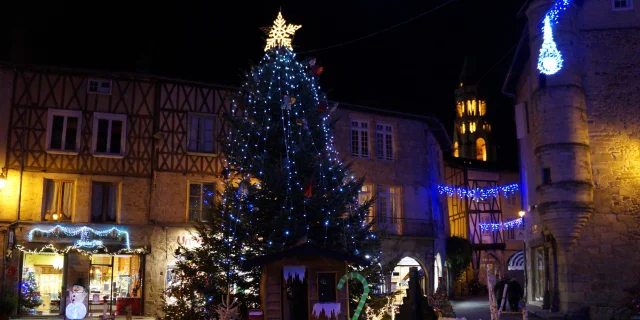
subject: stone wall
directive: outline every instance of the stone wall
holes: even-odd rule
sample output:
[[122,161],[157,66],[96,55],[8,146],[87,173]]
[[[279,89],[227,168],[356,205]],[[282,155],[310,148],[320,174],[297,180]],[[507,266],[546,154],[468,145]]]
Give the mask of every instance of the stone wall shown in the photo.
[[[20,217],[20,221],[43,221],[43,209],[44,179],[61,179],[74,181],[75,187],[73,204],[72,223],[89,223],[91,206],[91,186],[93,181],[118,183],[119,187],[118,223],[123,224],[146,224],[149,208],[149,197],[150,191],[149,179],[143,178],[104,176],[37,172],[23,172]],[[10,221],[16,219],[18,201],[20,186],[20,170],[9,170],[7,186],[0,193],[0,200],[2,204],[0,208],[0,220]]]
[[584,86],[587,102],[587,111],[593,175],[595,211],[583,231],[574,251],[560,258],[560,263],[567,275],[570,306],[578,307],[583,302],[592,305],[619,305],[624,289],[640,283],[640,255],[635,254],[640,244],[640,112],[640,66],[637,62],[640,52],[640,30],[635,29],[582,32],[582,38],[585,47],[584,56]]

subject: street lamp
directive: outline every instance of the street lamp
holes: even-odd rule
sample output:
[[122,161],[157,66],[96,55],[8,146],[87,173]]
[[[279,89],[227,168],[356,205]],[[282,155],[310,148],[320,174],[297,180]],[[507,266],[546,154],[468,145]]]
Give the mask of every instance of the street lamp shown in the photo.
[[524,308],[523,312],[528,312],[526,311],[527,297],[527,275],[526,246],[526,234],[527,234],[525,222],[524,218],[525,214],[526,214],[524,210],[519,210],[518,214],[522,220],[522,226],[524,230],[525,237],[523,239],[523,260],[524,282],[524,300]]

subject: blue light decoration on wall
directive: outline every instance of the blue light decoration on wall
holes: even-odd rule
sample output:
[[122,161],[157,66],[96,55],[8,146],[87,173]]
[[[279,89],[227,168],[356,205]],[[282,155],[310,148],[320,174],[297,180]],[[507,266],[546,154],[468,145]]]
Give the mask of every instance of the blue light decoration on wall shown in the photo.
[[508,230],[521,227],[523,223],[523,219],[522,218],[518,218],[518,219],[513,220],[503,223],[481,223],[479,224],[481,229],[481,231],[494,231],[492,232],[498,231],[502,229]]
[[474,199],[476,201],[481,201],[487,199],[491,197],[496,197],[503,193],[505,197],[515,193],[519,188],[517,183],[507,185],[503,186],[499,186],[487,188],[480,188],[470,189],[458,187],[453,187],[441,185],[438,185],[438,190],[440,194],[446,194],[451,197],[455,195],[459,196],[461,199],[466,197]]
[[97,230],[86,226],[73,228],[69,228],[59,225],[57,225],[47,230],[36,228],[29,231],[28,236],[28,240],[32,242],[34,233],[39,232],[48,236],[54,235],[62,233],[66,236],[71,237],[80,236],[80,239],[73,242],[75,247],[93,248],[103,246],[103,241],[97,240],[89,240],[90,236],[93,235],[101,237],[104,237],[114,233],[119,236],[122,235],[125,241],[126,250],[130,250],[129,233],[114,227],[106,230]]
[[538,68],[543,74],[552,75],[561,70],[564,62],[561,52],[558,50],[553,38],[553,26],[558,23],[558,19],[561,12],[565,11],[569,6],[571,0],[557,0],[552,6],[545,16],[543,21],[543,25],[542,29],[543,33],[543,42],[539,53]]

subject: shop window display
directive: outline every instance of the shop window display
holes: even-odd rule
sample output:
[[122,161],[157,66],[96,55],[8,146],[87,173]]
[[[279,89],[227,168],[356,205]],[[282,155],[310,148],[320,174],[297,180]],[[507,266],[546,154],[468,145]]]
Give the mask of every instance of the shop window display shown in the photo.
[[[29,297],[25,297],[25,302],[32,302],[36,300],[41,303],[30,304],[29,308],[23,308],[23,312],[49,315],[60,314],[60,297],[62,289],[64,258],[65,256],[51,253],[45,253],[35,254],[25,253],[23,263],[21,286],[26,289],[22,291],[29,291]],[[26,290],[27,287],[32,288],[37,288],[37,290]]]
[[109,311],[119,315],[127,314],[127,308],[131,307],[131,314],[136,315],[141,314],[142,274],[141,269],[140,256],[136,255],[123,255],[119,256],[99,255],[92,256],[90,274],[90,288],[89,293],[90,307],[89,312],[95,315],[102,314],[105,296],[106,298]]

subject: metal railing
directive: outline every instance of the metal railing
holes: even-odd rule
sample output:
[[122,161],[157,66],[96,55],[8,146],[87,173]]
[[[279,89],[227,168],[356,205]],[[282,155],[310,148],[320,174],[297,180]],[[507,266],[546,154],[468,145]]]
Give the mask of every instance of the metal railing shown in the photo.
[[424,219],[402,218],[379,217],[373,216],[368,217],[374,220],[374,230],[383,232],[387,235],[397,236],[420,237],[436,237],[436,232],[434,222],[433,220]]

